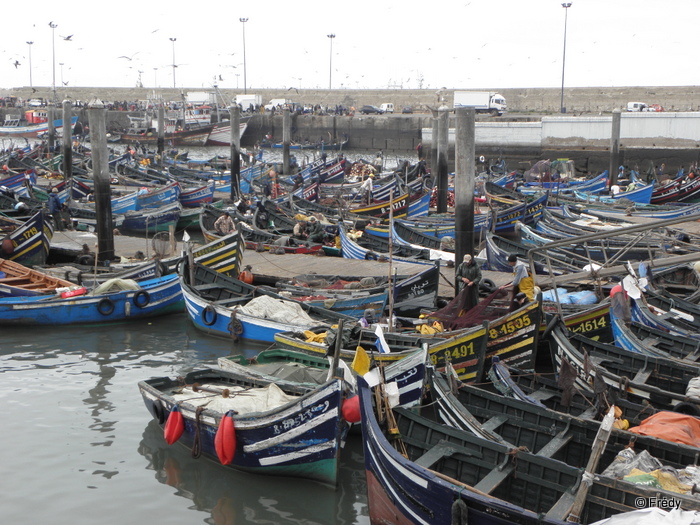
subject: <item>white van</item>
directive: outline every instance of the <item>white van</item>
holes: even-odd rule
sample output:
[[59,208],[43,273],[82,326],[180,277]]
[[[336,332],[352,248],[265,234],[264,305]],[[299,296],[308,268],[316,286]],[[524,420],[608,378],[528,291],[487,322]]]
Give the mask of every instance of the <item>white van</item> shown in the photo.
[[392,103],[384,103],[380,105],[380,109],[385,113],[394,113],[394,104]]
[[632,112],[640,112],[645,110],[647,106],[645,103],[639,102],[628,102],[627,107],[627,111]]

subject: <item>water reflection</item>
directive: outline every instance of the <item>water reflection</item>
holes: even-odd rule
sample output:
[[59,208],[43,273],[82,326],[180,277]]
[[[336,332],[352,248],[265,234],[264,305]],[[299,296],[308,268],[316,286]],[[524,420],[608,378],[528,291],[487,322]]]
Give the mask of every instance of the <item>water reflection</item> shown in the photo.
[[366,492],[360,436],[351,436],[343,451],[339,474],[339,484],[337,490],[304,480],[253,475],[234,471],[203,458],[193,459],[187,449],[179,444],[168,446],[165,442],[162,429],[152,419],[145,429],[138,451],[148,462],[146,468],[155,471],[155,479],[176,489],[175,495],[192,500],[194,509],[212,513],[204,522],[214,525],[230,525],[246,523],[264,525],[278,525],[284,523],[306,525],[344,525],[369,523],[366,510]]

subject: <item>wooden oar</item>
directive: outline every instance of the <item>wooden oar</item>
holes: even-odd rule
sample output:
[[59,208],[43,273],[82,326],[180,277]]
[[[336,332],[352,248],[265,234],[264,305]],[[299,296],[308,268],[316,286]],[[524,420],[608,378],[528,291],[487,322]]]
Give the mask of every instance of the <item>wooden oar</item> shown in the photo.
[[596,469],[602,453],[605,449],[608,441],[615,418],[614,414],[616,406],[612,405],[603,420],[595,438],[591,454],[575,499],[568,513],[567,521],[573,523],[580,523],[580,515],[585,503],[587,495],[594,478]]

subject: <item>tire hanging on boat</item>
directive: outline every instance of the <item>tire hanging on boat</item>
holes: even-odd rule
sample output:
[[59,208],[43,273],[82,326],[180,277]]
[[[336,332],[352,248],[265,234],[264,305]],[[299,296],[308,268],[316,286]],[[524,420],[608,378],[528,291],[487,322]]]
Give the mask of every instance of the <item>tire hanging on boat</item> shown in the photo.
[[115,308],[114,302],[108,297],[104,297],[98,302],[97,307],[99,313],[105,316],[112,314]]
[[143,308],[147,306],[150,302],[150,295],[148,291],[142,289],[136,292],[133,298],[133,304],[139,308]]
[[218,316],[216,311],[214,307],[210,304],[203,309],[202,314],[202,322],[207,326],[213,325],[216,321]]
[[182,414],[178,406],[175,405],[169,415],[165,424],[164,431],[164,435],[166,442],[170,445],[174,444],[181,436],[184,431],[184,422]]
[[233,411],[228,411],[221,420],[220,424],[215,436],[215,450],[220,461],[223,465],[227,465],[231,463],[235,455],[236,445],[235,427],[233,417]]

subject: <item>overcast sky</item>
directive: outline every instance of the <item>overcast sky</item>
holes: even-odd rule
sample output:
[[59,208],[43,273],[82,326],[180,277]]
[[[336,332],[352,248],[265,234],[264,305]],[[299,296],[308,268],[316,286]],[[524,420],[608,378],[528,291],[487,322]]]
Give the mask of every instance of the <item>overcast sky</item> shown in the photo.
[[528,87],[561,87],[565,16],[568,11],[566,43],[565,86],[573,87],[698,85],[700,75],[697,60],[696,28],[700,13],[700,0],[573,0],[567,10],[556,0],[474,0],[421,2],[281,0],[258,2],[215,1],[203,2],[122,1],[114,2],[34,0],[25,7],[16,3],[3,24],[0,48],[0,88],[30,86],[30,48],[33,86],[52,86],[55,71],[55,86],[135,87],[139,81],[146,87],[178,87],[208,89],[215,83],[222,88],[244,88],[243,26],[245,30],[245,74],[249,93],[258,88],[434,88],[462,89]]

